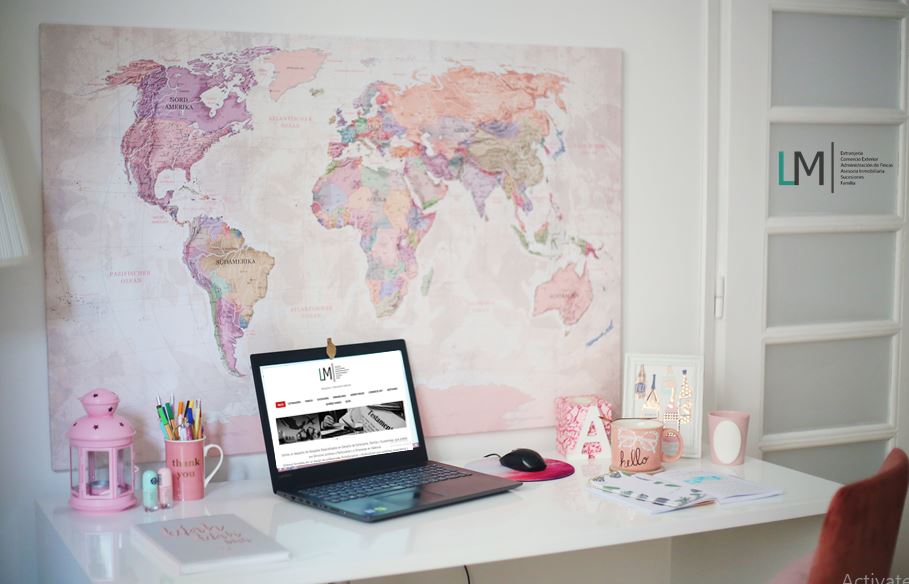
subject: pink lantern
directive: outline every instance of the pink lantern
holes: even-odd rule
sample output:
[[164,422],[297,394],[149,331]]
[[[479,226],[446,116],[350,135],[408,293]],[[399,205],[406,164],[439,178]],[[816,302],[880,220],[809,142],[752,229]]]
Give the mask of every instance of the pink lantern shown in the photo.
[[117,394],[105,389],[93,389],[79,399],[88,414],[73,423],[68,432],[70,443],[70,464],[71,486],[70,506],[80,511],[110,512],[128,509],[137,503],[134,487],[137,469],[133,464],[133,446],[135,431],[125,418],[115,414],[119,401]]

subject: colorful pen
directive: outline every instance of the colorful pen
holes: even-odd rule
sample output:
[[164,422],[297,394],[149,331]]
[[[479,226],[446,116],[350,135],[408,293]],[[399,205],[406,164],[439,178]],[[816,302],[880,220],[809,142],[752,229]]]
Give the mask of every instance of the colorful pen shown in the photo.
[[202,408],[201,400],[196,400],[196,410],[194,414],[195,418],[193,427],[194,439],[202,439],[201,430]]
[[165,424],[168,423],[168,414],[165,407],[162,403],[159,395],[156,395],[156,411],[159,411],[159,418],[160,416],[160,411],[164,411],[164,419],[162,420]]
[[159,418],[163,435],[166,439],[173,440],[173,435],[171,429],[167,422],[166,414],[163,407],[159,403],[156,408]]
[[167,402],[164,406],[165,413],[166,413],[169,426],[173,427],[174,415],[171,403]]

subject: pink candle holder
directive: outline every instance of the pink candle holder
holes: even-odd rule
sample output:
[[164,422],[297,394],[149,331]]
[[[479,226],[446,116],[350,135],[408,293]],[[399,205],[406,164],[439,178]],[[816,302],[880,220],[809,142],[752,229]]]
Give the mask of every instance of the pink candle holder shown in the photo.
[[137,503],[134,484],[138,468],[133,465],[134,455],[133,448],[135,431],[125,418],[115,414],[119,401],[117,394],[105,389],[93,389],[79,399],[88,414],[73,423],[67,434],[70,442],[70,466],[71,488],[69,503],[75,510],[95,512],[113,512],[128,509]]
[[732,466],[744,464],[745,459],[750,413],[728,410],[720,410],[709,413],[709,431],[711,450],[711,461],[716,464]]

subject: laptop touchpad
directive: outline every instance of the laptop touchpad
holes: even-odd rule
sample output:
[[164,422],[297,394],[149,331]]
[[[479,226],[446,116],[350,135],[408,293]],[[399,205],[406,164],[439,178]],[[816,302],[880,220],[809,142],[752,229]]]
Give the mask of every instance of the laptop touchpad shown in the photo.
[[424,488],[414,487],[377,495],[376,498],[389,502],[397,503],[402,505],[431,501],[443,496],[443,495],[430,491]]

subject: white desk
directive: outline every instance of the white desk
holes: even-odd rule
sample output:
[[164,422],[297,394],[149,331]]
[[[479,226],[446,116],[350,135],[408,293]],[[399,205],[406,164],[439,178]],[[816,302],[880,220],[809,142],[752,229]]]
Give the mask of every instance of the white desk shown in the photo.
[[[341,581],[429,570],[669,538],[823,515],[838,484],[758,460],[750,460],[740,467],[719,467],[724,471],[783,489],[785,494],[774,499],[731,505],[714,505],[651,516],[604,498],[586,487],[586,479],[605,470],[597,463],[578,465],[574,476],[554,482],[527,483],[512,492],[374,524],[365,524],[291,503],[272,494],[268,480],[213,483],[203,501],[178,504],[174,509],[147,514],[140,508],[113,515],[93,516],[70,511],[64,498],[38,501],[39,562],[45,582],[174,582],[128,543],[130,524],[210,514],[235,513],[291,550],[293,558],[289,562],[232,569],[228,575],[230,584],[276,582],[315,583]],[[226,575],[221,571],[181,578],[179,582],[222,583]],[[708,461],[681,461],[672,468],[696,466],[714,468]]]

